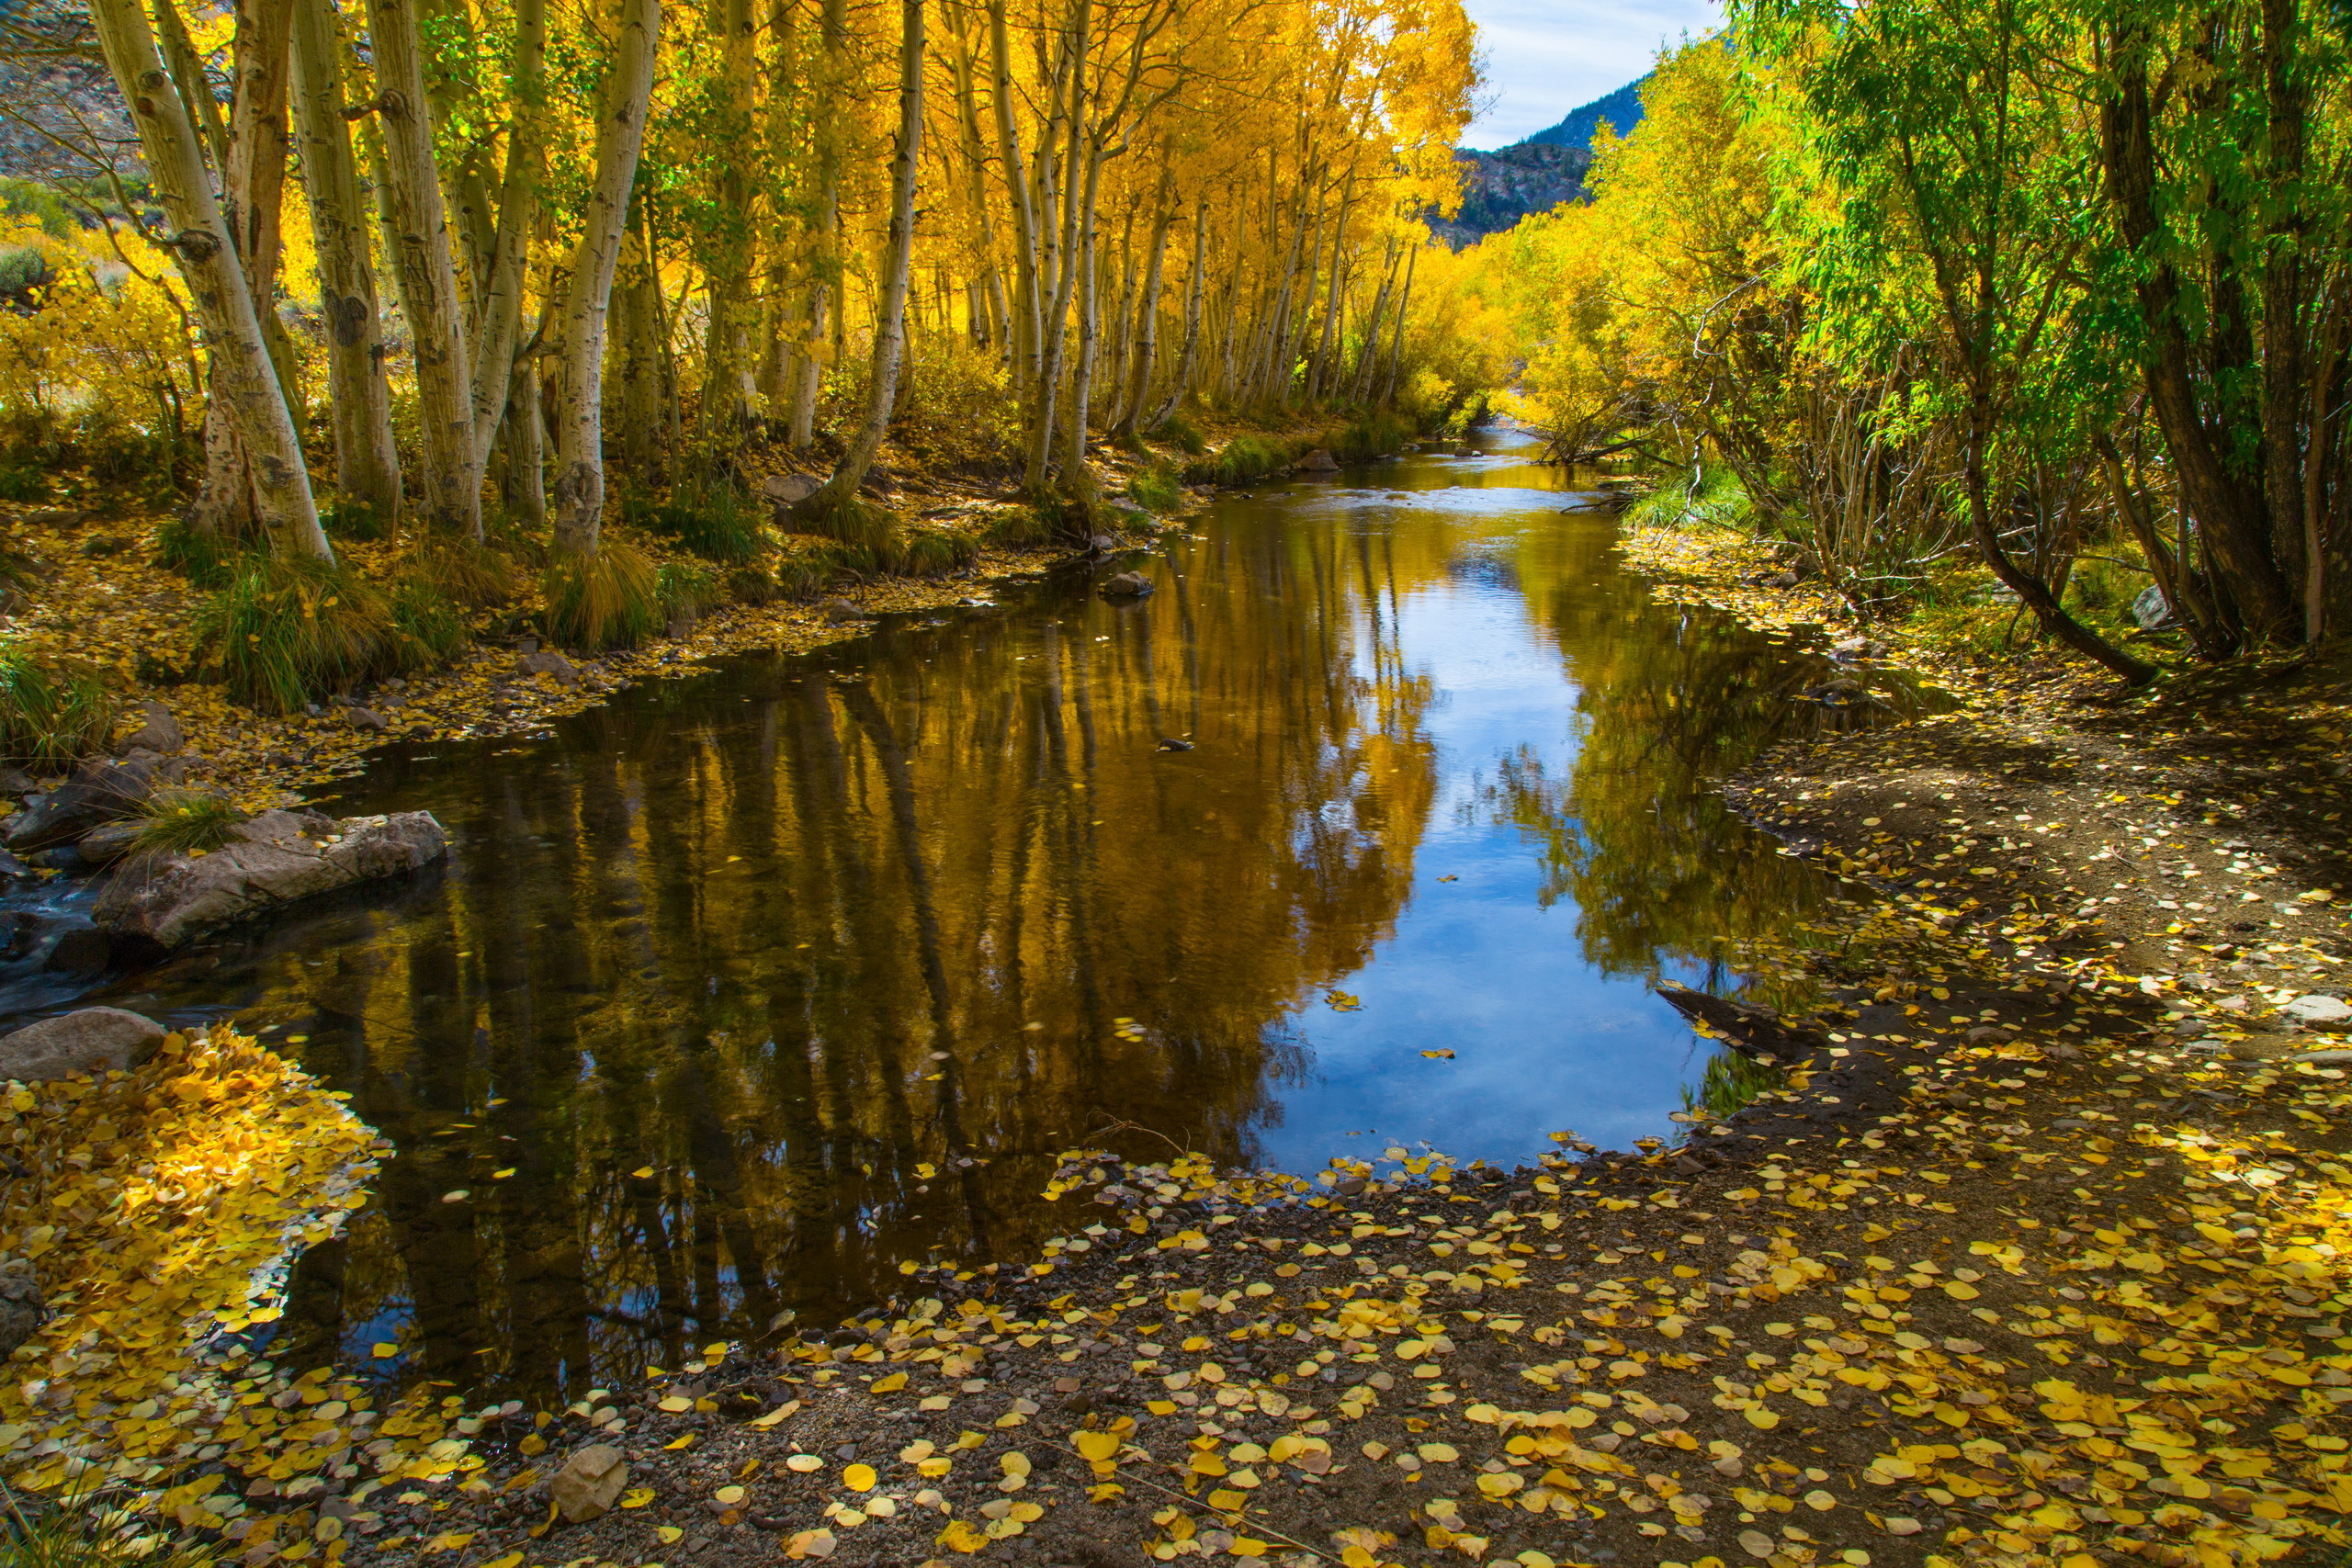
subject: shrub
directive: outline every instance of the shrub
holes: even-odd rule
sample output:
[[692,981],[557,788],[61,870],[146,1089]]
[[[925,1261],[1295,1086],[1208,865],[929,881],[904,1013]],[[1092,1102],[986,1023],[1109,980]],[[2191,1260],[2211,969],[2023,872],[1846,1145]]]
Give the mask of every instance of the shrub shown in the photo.
[[103,750],[110,739],[117,711],[115,700],[94,671],[43,661],[18,647],[0,647],[0,758],[39,773],[62,772]]
[[196,850],[209,852],[226,843],[230,829],[247,819],[248,814],[223,796],[176,785],[157,790],[139,803],[133,815],[140,829],[130,851],[133,860],[157,860]]
[[1150,432],[1151,438],[1174,447],[1190,456],[1199,456],[1206,451],[1206,440],[1199,429],[1179,414],[1171,414]]
[[633,646],[660,629],[662,622],[658,573],[646,555],[625,543],[608,539],[592,555],[560,555],[552,559],[542,576],[544,628],[550,640],[566,647],[593,650]]
[[978,558],[982,549],[978,539],[956,529],[922,529],[910,534],[897,563],[899,572],[909,576],[926,577],[949,575],[971,566]]
[[416,547],[400,568],[403,578],[430,587],[454,604],[476,609],[488,609],[510,603],[521,592],[514,563],[503,549],[461,538],[429,537]]
[[719,599],[718,575],[709,567],[692,561],[673,561],[662,564],[656,571],[656,594],[664,615],[695,615]]
[[338,497],[318,507],[322,527],[332,538],[365,542],[380,540],[385,535],[384,524],[371,503]]
[[293,712],[328,691],[343,689],[370,676],[413,665],[388,594],[346,568],[300,558],[250,558],[230,582],[198,613],[196,630],[204,667],[220,679],[237,699],[265,711]]
[[405,576],[394,580],[390,597],[392,637],[379,671],[431,668],[453,660],[471,645],[471,631],[463,612],[440,588],[429,581]]
[[884,559],[901,547],[900,520],[893,513],[854,494],[820,510],[807,502],[793,514],[796,525],[806,533],[874,551]]
[[740,604],[755,606],[770,604],[786,595],[775,573],[764,566],[754,564],[736,568],[726,574],[723,586],[726,595]]
[[37,502],[47,499],[50,493],[50,480],[47,475],[29,464],[0,468],[0,501],[18,502]]
[[650,531],[675,540],[683,548],[707,559],[736,564],[755,558],[769,548],[759,511],[731,482],[722,479],[680,487],[667,502],[650,508],[642,524]]
[[217,534],[198,529],[184,520],[171,519],[156,526],[151,549],[156,565],[181,572],[194,588],[208,590],[225,588],[242,566],[247,554],[240,544]]
[[1168,465],[1155,464],[1141,470],[1130,478],[1125,491],[1130,498],[1151,512],[1163,514],[1175,511],[1182,503],[1182,494],[1177,474]]
[[1401,449],[1417,433],[1412,420],[1394,411],[1379,411],[1344,428],[1328,441],[1329,447],[1339,461],[1352,464],[1364,463]]
[[1056,529],[1053,523],[1031,507],[1018,507],[998,512],[987,526],[986,536],[989,543],[1007,548],[1027,547],[1046,543],[1055,536]]
[[1246,434],[1233,438],[1220,451],[1188,464],[1184,476],[1187,482],[1212,482],[1222,485],[1235,485],[1253,481],[1284,466],[1292,457],[1286,447],[1259,435]]

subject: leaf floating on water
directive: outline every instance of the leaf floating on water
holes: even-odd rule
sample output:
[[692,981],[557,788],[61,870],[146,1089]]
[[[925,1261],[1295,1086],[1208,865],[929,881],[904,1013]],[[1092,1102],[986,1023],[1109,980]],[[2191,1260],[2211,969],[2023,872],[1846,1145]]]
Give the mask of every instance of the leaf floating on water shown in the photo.
[[1363,1004],[1360,998],[1353,995],[1334,989],[1327,994],[1327,1001],[1334,1011],[1348,1012],[1362,1010]]
[[1441,883],[1452,883],[1459,880],[1459,876],[1455,874],[1448,874],[1436,879]]
[[456,1203],[465,1201],[470,1196],[469,1190],[458,1189],[444,1194],[441,1201],[445,1203]]
[[649,1165],[639,1168],[629,1173],[634,1179],[650,1179],[654,1174],[654,1168]]
[[1451,1060],[1455,1058],[1455,1052],[1450,1049],[1421,1050],[1420,1054],[1424,1058]]

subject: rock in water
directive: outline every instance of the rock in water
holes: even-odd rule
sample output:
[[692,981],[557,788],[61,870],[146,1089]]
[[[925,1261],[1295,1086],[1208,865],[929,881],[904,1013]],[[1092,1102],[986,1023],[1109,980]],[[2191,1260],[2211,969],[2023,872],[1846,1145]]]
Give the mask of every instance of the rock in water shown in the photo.
[[45,1322],[48,1313],[29,1260],[18,1257],[0,1265],[0,1359],[6,1359]]
[[1175,738],[1163,738],[1159,740],[1157,750],[1176,752],[1188,751],[1194,749],[1193,741]]
[[629,1471],[620,1450],[609,1445],[595,1443],[572,1455],[548,1485],[550,1499],[567,1523],[582,1523],[597,1518],[611,1509],[628,1482]]
[[1102,595],[1109,598],[1139,597],[1152,593],[1155,586],[1138,571],[1128,571],[1114,575],[1103,583],[1101,590]]
[[1323,473],[1335,472],[1340,467],[1329,451],[1318,448],[1309,452],[1296,461],[1294,467],[1300,471]]
[[305,897],[422,867],[446,852],[447,832],[428,812],[336,819],[316,813],[272,809],[230,829],[227,843],[200,857],[175,854],[141,875],[119,877],[101,896],[91,917],[103,929],[146,938],[165,949],[175,948],[203,933]]
[[28,1084],[108,1070],[125,1070],[153,1058],[166,1033],[163,1026],[145,1017],[119,1008],[89,1008],[37,1022],[0,1038],[0,1077]]

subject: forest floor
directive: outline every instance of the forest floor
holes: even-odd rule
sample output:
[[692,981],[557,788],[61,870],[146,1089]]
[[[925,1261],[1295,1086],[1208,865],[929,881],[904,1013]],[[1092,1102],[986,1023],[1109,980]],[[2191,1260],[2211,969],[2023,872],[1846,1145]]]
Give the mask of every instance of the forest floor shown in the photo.
[[[431,1389],[379,1414],[357,1381],[223,1359],[130,1413],[196,1468],[161,1498],[167,1517],[228,1536],[235,1560],[492,1565],[987,1562],[1085,1568],[1204,1555],[1340,1564],[1880,1565],[2340,1562],[2352,1538],[2352,1040],[2328,1003],[2345,993],[2345,692],[2285,668],[2124,699],[2093,674],[2058,662],[1978,669],[1900,649],[1959,697],[1954,713],[1770,754],[1730,788],[1752,820],[1845,879],[1824,913],[1744,964],[1809,1005],[1735,1028],[1781,1057],[1778,1085],[1672,1146],[1504,1171],[1420,1157],[1336,1166],[1315,1183],[1074,1155],[1055,1183],[1070,1227],[1038,1260],[954,1274],[915,1272],[888,1314],[773,1346],[725,1345],[559,1412],[467,1405]],[[1644,534],[1627,548],[1669,594],[1724,606],[1760,626],[1852,631],[1818,595],[1755,586],[1763,561],[1723,536]]]

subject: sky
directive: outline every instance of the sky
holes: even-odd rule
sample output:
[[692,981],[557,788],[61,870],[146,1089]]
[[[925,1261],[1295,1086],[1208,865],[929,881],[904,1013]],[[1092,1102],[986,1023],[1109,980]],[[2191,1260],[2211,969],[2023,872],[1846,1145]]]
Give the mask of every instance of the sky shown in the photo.
[[1702,33],[1720,25],[1723,6],[1714,0],[1465,0],[1466,8],[1479,29],[1487,64],[1486,107],[1462,143],[1480,150],[1502,147],[1557,122],[1570,111],[1647,73],[1660,44],[1678,40],[1684,32]]

